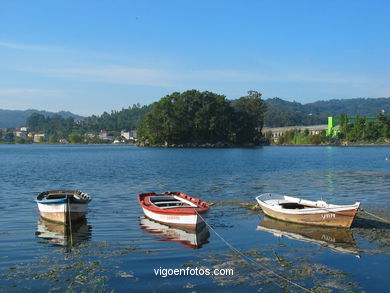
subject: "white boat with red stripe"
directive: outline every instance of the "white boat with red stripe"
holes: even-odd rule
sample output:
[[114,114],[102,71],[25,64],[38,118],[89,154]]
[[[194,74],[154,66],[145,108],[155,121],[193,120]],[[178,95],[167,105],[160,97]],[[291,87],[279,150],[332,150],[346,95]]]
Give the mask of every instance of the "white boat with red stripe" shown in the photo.
[[160,194],[152,193],[143,193],[138,195],[138,200],[144,212],[145,216],[155,221],[160,222],[175,227],[192,230],[196,229],[200,226],[204,225],[203,216],[199,215],[206,213],[210,207],[199,199],[197,199],[192,197],[181,192],[167,192]]

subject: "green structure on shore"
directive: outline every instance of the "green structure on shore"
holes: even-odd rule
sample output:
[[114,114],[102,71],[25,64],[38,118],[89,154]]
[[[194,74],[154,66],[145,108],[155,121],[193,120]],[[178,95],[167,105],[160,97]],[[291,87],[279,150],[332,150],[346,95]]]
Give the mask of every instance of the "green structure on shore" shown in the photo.
[[[341,132],[340,131],[339,129],[333,129],[337,126],[340,125],[340,117],[328,117],[328,124],[327,135],[336,135]],[[346,117],[347,119],[347,124],[354,123],[358,117]],[[375,122],[377,121],[377,118],[375,117],[365,117],[366,121],[370,121]]]

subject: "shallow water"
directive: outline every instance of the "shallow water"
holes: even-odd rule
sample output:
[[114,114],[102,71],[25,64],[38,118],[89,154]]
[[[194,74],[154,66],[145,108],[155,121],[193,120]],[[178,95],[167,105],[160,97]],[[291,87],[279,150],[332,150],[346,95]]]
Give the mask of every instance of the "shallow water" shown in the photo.
[[[167,292],[275,292],[303,290],[271,273],[269,269],[306,288],[320,292],[358,291],[385,292],[389,284],[390,226],[365,217],[356,220],[352,229],[340,233],[320,230],[316,237],[309,231],[302,237],[294,227],[271,226],[272,232],[259,229],[264,221],[262,212],[245,209],[240,203],[255,203],[254,197],[263,192],[277,192],[314,200],[321,199],[340,204],[361,201],[364,208],[385,218],[390,219],[390,161],[384,159],[390,155],[390,147],[267,147],[252,149],[177,149],[139,148],[128,146],[88,146],[0,145],[0,291],[7,292],[42,291],[63,292],[111,292],[146,291]],[[197,234],[173,229],[144,219],[136,198],[137,193],[154,191],[160,192],[169,190],[184,192],[215,204],[207,215],[207,221],[215,231],[208,229]],[[38,192],[51,189],[79,189],[93,196],[86,221],[74,227],[70,236],[62,227],[40,220],[34,198]],[[180,269],[193,268],[230,268],[234,270],[234,276],[170,276],[165,278],[155,275],[154,269]],[[250,260],[245,261],[239,253],[231,251],[215,232],[224,238]]]

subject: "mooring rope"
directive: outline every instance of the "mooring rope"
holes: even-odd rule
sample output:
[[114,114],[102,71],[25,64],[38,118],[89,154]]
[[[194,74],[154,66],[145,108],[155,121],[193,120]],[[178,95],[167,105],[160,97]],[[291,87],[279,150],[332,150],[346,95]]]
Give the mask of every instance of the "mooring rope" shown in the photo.
[[68,210],[68,215],[69,225],[70,239],[71,249],[73,246],[73,241],[72,228],[71,215],[70,202],[70,198],[71,197],[67,196],[68,202],[67,200]]
[[[233,251],[240,255],[244,258],[244,260],[248,261],[257,265],[268,272],[283,280],[288,283],[297,287],[307,292],[315,292],[302,286],[297,283],[294,282],[271,270],[254,259],[244,254],[240,251],[237,249],[220,235],[199,213],[195,210],[197,214],[203,221],[207,226],[209,228]],[[275,282],[280,288],[281,286]]]
[[359,211],[361,211],[368,214],[369,215],[373,217],[383,221],[384,222],[388,224],[390,224],[390,221],[378,216],[376,216],[376,215],[369,212],[361,208],[359,208]]

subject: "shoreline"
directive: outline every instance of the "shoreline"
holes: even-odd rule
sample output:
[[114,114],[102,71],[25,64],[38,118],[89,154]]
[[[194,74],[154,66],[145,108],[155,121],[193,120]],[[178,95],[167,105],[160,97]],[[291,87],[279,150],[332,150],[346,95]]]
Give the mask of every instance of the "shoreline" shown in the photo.
[[286,144],[276,145],[278,144],[268,145],[271,146],[329,146],[348,147],[369,146],[390,146],[390,142],[386,143],[367,143],[369,142],[354,143],[348,142],[350,143],[332,144],[317,144],[319,145],[313,144]]
[[388,143],[370,143],[366,142],[358,143],[352,143],[330,144],[267,144],[258,145],[252,144],[243,144],[239,145],[233,144],[207,144],[195,145],[191,144],[165,145],[151,145],[129,144],[123,144],[101,143],[94,143],[96,144],[88,143],[69,143],[65,144],[61,143],[25,143],[27,144],[19,143],[8,143],[0,142],[0,145],[39,145],[68,146],[77,146],[81,145],[90,146],[131,146],[143,148],[155,148],[178,149],[190,148],[203,149],[231,148],[255,148],[267,146],[273,147],[294,146],[314,146],[312,147],[321,146],[348,147],[371,146],[390,146],[390,142]]

